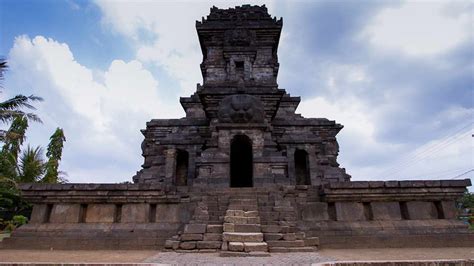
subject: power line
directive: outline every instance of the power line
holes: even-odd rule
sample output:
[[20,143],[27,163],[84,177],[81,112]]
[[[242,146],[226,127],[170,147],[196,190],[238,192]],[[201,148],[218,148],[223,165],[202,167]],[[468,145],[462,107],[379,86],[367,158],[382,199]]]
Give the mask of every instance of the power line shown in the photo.
[[452,178],[449,179],[451,180],[464,176],[466,174],[474,171],[474,167],[473,169],[470,169],[470,170],[463,173]]
[[400,160],[398,164],[391,167],[381,172],[377,176],[390,176],[396,173],[400,172],[400,167],[405,167],[412,164],[418,160],[415,160],[419,158],[428,152],[432,152],[441,148],[456,141],[466,133],[458,134],[468,127],[472,125],[474,121],[470,121],[470,122],[454,132],[444,137],[437,143],[433,145],[413,151],[411,154],[407,154],[404,159]]
[[459,168],[446,170],[431,172],[418,175],[405,178],[408,180],[411,180],[415,179],[419,177],[423,177],[428,176],[432,177],[434,179],[438,179],[443,176],[447,176],[445,175],[451,176],[453,173],[466,171],[466,170],[465,166],[464,168]]
[[404,170],[404,169],[400,167],[407,167],[415,165],[415,164],[428,158],[436,152],[462,139],[468,134],[470,134],[470,132],[469,131],[462,134],[447,140],[440,142],[421,153],[415,156],[410,160],[406,162],[397,169],[394,171],[390,172],[387,176],[391,176],[400,172]]

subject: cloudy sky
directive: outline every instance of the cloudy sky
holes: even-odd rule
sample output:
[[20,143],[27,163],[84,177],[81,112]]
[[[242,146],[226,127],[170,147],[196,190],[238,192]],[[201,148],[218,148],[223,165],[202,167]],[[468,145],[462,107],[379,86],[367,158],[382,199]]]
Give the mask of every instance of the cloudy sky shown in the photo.
[[[285,18],[279,50],[280,69],[278,83],[292,95],[303,97],[297,112],[307,117],[327,117],[346,126],[338,136],[340,147],[339,163],[357,180],[424,179],[458,179],[474,177],[474,144],[472,135],[474,119],[474,34],[473,24],[474,4],[469,1],[384,1],[346,1],[280,1],[250,2],[254,4],[265,4],[273,16]],[[64,128],[67,139],[60,168],[68,173],[69,182],[129,182],[142,163],[140,144],[143,138],[140,131],[151,118],[175,118],[184,116],[178,101],[179,96],[189,96],[202,80],[199,67],[202,58],[195,28],[195,21],[208,14],[212,5],[222,8],[234,7],[242,2],[157,1],[1,0],[0,5],[0,55],[8,60],[9,66],[0,100],[19,94],[36,94],[46,99],[36,107],[44,123],[31,125],[28,134],[28,144],[46,146],[56,126]]]

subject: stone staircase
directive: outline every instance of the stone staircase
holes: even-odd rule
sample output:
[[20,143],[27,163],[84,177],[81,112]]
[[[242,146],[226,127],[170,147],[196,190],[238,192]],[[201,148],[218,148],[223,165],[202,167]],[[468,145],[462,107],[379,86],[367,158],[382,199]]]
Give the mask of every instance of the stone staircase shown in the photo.
[[199,202],[189,223],[184,226],[184,230],[165,242],[165,248],[169,250],[174,250],[180,252],[215,252],[221,249],[222,243],[222,235],[223,227],[218,215],[219,209],[218,205],[212,204],[214,198],[206,197],[203,201]]
[[224,218],[223,231],[223,242],[221,256],[243,256],[247,255],[254,256],[269,256],[268,251],[268,245],[264,241],[260,223],[260,218],[258,212],[258,205],[257,196],[250,194],[239,194],[231,196],[229,200],[229,205]]
[[316,237],[306,237],[304,232],[300,232],[296,226],[297,217],[298,213],[292,205],[290,201],[280,198],[274,198],[270,196],[268,200],[261,200],[259,203],[260,212],[262,217],[262,231],[264,235],[264,239],[268,246],[270,252],[310,252],[317,251],[317,247],[319,244],[319,239]]
[[167,240],[165,244],[166,249],[181,252],[215,252],[220,251],[220,256],[269,256],[269,252],[311,252],[316,251],[320,240],[316,237],[306,237],[304,232],[300,232],[296,226],[298,212],[294,207],[296,200],[281,197],[279,193],[274,193],[270,190],[265,191],[249,188],[239,189],[235,188],[208,194],[197,205],[192,218],[178,234]]

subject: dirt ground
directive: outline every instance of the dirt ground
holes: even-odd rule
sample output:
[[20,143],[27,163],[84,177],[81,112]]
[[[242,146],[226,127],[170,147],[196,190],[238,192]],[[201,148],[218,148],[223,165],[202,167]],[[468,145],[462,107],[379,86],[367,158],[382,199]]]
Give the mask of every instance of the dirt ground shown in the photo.
[[60,262],[67,263],[155,263],[182,264],[220,264],[224,263],[229,264],[259,264],[263,263],[274,264],[307,264],[332,261],[351,261],[384,260],[417,260],[440,259],[474,259],[474,248],[430,248],[424,249],[420,248],[414,249],[409,248],[405,249],[327,249],[312,253],[274,253],[269,257],[225,258],[219,257],[217,253],[207,254],[198,254],[190,253],[186,254],[170,252],[142,251],[73,251],[45,250],[41,251],[37,250],[0,250],[0,262],[47,262],[56,263]]
[[328,249],[320,250],[319,252],[321,256],[336,258],[338,260],[352,260],[356,261],[367,260],[426,260],[435,259],[439,260],[444,259],[474,259],[474,248],[392,248],[388,249]]

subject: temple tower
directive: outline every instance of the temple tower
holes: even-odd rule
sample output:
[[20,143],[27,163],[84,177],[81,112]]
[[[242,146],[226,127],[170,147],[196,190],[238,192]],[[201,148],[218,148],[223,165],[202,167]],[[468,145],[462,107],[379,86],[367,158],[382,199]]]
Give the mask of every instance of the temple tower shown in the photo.
[[139,183],[160,182],[167,184],[194,186],[229,187],[256,187],[276,184],[283,185],[317,185],[334,181],[348,181],[350,177],[337,163],[338,146],[335,135],[342,129],[342,125],[323,118],[308,119],[294,113],[300,101],[300,97],[293,97],[278,87],[277,80],[279,67],[277,50],[283,23],[282,19],[273,18],[269,15],[266,6],[244,6],[227,9],[211,8],[209,16],[195,23],[203,56],[203,60],[200,66],[203,78],[203,84],[198,84],[196,92],[189,97],[181,97],[180,102],[186,113],[186,117],[179,119],[155,119],[147,123],[147,128],[142,131],[145,137],[142,147],[145,160],[142,170],[134,177],[134,181]]

